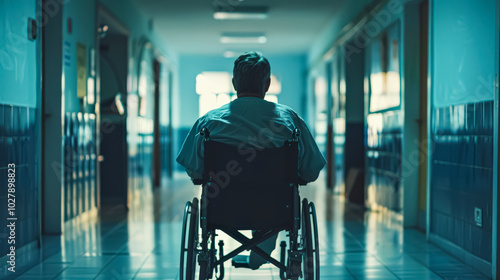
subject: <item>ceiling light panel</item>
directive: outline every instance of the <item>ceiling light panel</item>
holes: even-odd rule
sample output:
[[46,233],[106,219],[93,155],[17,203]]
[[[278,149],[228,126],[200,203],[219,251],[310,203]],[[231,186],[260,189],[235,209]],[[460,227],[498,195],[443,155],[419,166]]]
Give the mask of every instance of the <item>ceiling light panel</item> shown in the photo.
[[219,7],[215,10],[213,15],[214,19],[219,20],[260,20],[267,19],[268,15],[268,7],[258,7],[238,6],[233,7]]

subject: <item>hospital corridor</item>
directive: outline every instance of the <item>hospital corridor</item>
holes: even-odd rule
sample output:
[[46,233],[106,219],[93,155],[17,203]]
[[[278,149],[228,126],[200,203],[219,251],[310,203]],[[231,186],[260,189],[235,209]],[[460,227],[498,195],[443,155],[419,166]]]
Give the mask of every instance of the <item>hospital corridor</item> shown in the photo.
[[333,279],[499,279],[498,224],[500,21],[500,0],[186,0],[0,0],[0,279],[104,279],[239,280],[262,279],[322,280]]

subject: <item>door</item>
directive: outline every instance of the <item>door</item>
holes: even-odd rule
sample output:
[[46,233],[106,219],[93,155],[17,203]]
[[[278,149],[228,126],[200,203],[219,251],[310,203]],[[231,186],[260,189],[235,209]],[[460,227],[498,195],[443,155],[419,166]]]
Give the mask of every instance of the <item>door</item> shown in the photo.
[[365,200],[365,159],[366,155],[365,148],[365,119],[364,115],[365,109],[364,87],[365,55],[363,49],[358,53],[353,53],[349,56],[346,56],[342,64],[344,70],[342,84],[345,84],[345,124],[344,165],[345,196],[352,202],[362,205]]
[[97,101],[100,107],[100,123],[99,170],[99,176],[98,199],[103,207],[110,207],[116,205],[122,205],[127,209],[128,179],[128,155],[127,132],[127,103],[128,89],[127,85],[128,75],[128,54],[129,32],[117,19],[101,6],[98,11],[98,46],[99,50],[97,71],[99,77]]

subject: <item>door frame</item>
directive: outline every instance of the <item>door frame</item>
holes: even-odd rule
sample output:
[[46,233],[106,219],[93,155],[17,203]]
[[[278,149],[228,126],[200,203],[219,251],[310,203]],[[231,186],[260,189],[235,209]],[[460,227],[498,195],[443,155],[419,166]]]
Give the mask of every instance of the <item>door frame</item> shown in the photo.
[[162,171],[161,162],[161,142],[160,107],[160,98],[161,76],[162,65],[158,58],[154,57],[153,60],[154,92],[154,105],[153,128],[153,142],[152,169],[153,187],[159,187],[161,184],[161,175]]
[[[167,92],[166,96],[162,97],[162,93],[160,91],[159,100],[158,99],[160,111],[163,107],[164,103],[167,103],[168,107],[167,115],[168,119],[168,127],[165,135],[161,135],[161,129],[160,132],[160,140],[162,137],[166,137],[165,147],[160,144],[160,148],[161,154],[165,154],[162,149],[166,148],[166,152],[167,156],[164,160],[167,164],[166,174],[167,178],[160,178],[160,182],[164,182],[164,179],[172,178],[173,174],[174,159],[173,150],[173,140],[172,117],[172,108],[174,85],[174,67],[172,63],[166,55],[158,53],[155,54],[155,59],[159,61],[160,65],[159,80],[159,88],[162,89],[162,82],[166,82],[169,87],[166,88]],[[163,170],[162,164],[160,166],[160,170]],[[159,118],[161,119],[161,113]],[[166,100],[163,98],[166,97]]]
[[498,145],[499,141],[499,95],[500,51],[500,0],[496,0],[495,15],[496,13],[495,26],[495,79],[494,102],[494,114],[493,119],[494,123],[493,142],[493,185],[492,230],[492,279],[499,279],[500,275],[499,266],[500,257],[499,254],[498,245],[500,242],[498,231],[498,223],[499,225],[498,216],[498,202],[500,193],[498,189],[499,183],[499,178],[498,173],[500,172],[499,165],[499,149]]
[[[432,124],[432,90],[433,80],[431,74],[432,74],[433,58],[433,51],[428,51],[427,76],[427,133],[429,142],[427,146],[427,182],[426,199],[427,203],[426,216],[426,239],[430,241],[430,237],[431,233],[430,231],[431,221],[431,196],[432,158],[432,148],[433,142],[431,138],[432,136],[431,126]],[[433,0],[428,0],[428,24],[429,28],[428,35],[428,50],[432,50],[433,40],[433,31],[431,27],[433,26],[433,19],[432,15],[433,9]]]
[[[101,210],[101,180],[100,163],[102,160],[100,145],[100,140],[101,112],[100,108],[101,98],[100,67],[100,50],[101,36],[98,30],[103,19],[107,20],[113,27],[118,29],[120,32],[128,37],[127,56],[127,62],[130,57],[131,52],[130,39],[130,31],[127,26],[120,21],[116,16],[101,3],[96,3],[95,14],[95,47],[94,45],[95,53],[95,100],[96,124],[96,153],[97,157],[96,162],[96,174],[95,178],[96,182],[96,204],[99,211]],[[127,98],[128,94],[131,90],[131,86],[129,82],[127,84],[127,90],[125,98]],[[127,80],[130,81],[130,69],[127,69]],[[127,159],[128,157],[128,145],[126,141],[124,144],[127,145]],[[127,108],[124,108],[126,113]]]
[[[419,172],[418,193],[417,224],[418,227],[426,231],[429,226],[427,222],[429,210],[428,212],[429,205],[427,200],[429,185],[426,181],[429,176],[428,171],[428,162],[427,158],[429,157],[428,151],[421,141],[423,138],[420,134],[424,132],[425,134],[426,145],[428,146],[430,142],[429,137],[430,135],[428,131],[429,121],[429,109],[428,105],[429,99],[429,90],[427,86],[429,66],[428,67],[429,49],[429,0],[422,0],[419,4],[419,58],[420,56],[419,69],[420,73],[419,78],[419,95],[420,100],[419,105],[420,112],[419,117],[419,145],[420,155],[425,154],[425,161],[422,161],[419,157]],[[422,185],[425,185],[425,214],[424,219],[421,224],[420,215],[421,210],[419,205],[422,203],[420,194]],[[423,33],[422,27],[427,27],[426,33]],[[425,179],[422,183],[422,175],[425,175]],[[424,121],[425,121],[425,130],[420,126],[424,125]],[[425,61],[421,56],[425,53]],[[424,35],[428,36],[427,37],[424,43]],[[426,174],[421,174],[424,170]],[[421,10],[426,7],[425,11]],[[423,48],[425,48],[425,52],[424,52]],[[425,120],[421,118],[425,117]]]
[[[62,227],[63,223],[62,200],[64,196],[61,180],[63,175],[62,172],[64,161],[62,152],[62,148],[64,120],[61,113],[65,111],[62,95],[61,79],[63,70],[62,52],[63,24],[63,12],[64,6],[61,5],[59,12],[54,15],[46,24],[42,25],[41,55],[43,60],[41,67],[43,79],[41,82],[41,95],[40,100],[41,108],[40,112],[41,128],[40,140],[41,156],[41,212],[41,232],[51,234],[60,234],[64,231]],[[42,0],[40,7],[48,0]],[[46,141],[46,137],[51,138]]]
[[[39,164],[36,170],[39,180],[35,183],[39,186],[38,205],[38,212],[37,225],[38,247],[41,248],[42,244],[42,234],[43,230],[42,225],[43,213],[44,209],[43,205],[44,193],[43,195],[44,186],[43,182],[44,178],[44,166],[43,162],[44,156],[44,124],[43,120],[44,108],[44,102],[43,98],[44,90],[43,67],[44,61],[43,50],[44,34],[43,32],[44,28],[39,19],[36,19],[37,25],[37,35],[36,42],[37,46],[36,53],[36,57],[37,79],[36,83],[37,92],[36,97],[37,95],[36,125],[39,129],[35,131],[37,139],[41,139],[37,143],[36,149],[37,153],[36,155],[39,159]],[[42,0],[35,0],[36,4],[36,15],[42,14]]]

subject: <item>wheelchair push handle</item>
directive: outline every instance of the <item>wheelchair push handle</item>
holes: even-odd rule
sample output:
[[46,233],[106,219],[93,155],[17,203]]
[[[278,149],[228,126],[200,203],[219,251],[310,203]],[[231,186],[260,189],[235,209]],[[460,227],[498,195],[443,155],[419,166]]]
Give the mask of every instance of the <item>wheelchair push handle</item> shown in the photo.
[[294,128],[292,133],[293,137],[293,141],[298,141],[299,138],[301,134],[300,130],[298,128]]
[[210,130],[209,132],[208,128],[205,127],[201,129],[200,134],[202,136],[203,136],[205,141],[208,141],[210,138]]

